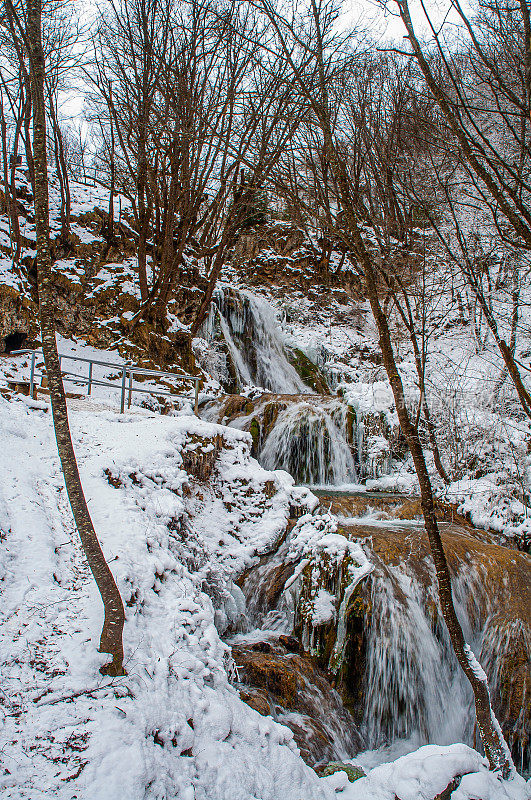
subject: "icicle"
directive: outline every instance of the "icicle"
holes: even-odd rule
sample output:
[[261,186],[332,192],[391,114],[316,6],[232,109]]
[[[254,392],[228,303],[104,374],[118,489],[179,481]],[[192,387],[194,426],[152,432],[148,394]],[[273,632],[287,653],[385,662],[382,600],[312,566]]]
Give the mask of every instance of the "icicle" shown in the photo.
[[346,589],[338,613],[338,620],[336,640],[330,662],[331,670],[336,673],[339,671],[344,657],[344,653],[347,642],[347,624],[346,626],[347,613],[352,595],[361,580],[374,570],[373,565],[367,560],[362,565],[355,569],[350,569],[353,574],[353,579]]

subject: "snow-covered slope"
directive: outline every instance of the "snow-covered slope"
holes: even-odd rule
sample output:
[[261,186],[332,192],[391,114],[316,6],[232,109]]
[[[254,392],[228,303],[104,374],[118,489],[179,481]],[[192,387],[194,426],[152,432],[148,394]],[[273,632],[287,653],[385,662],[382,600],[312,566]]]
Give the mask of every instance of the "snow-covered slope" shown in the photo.
[[[126,604],[125,648],[127,676],[109,680],[98,672],[105,658],[97,652],[103,610],[75,533],[58,461],[48,402],[0,399],[0,424],[3,457],[0,463],[0,577],[3,597],[0,612],[1,692],[1,797],[22,800],[56,797],[60,800],[156,800],[331,800],[338,791],[343,800],[394,800],[395,791],[402,800],[428,800],[462,770],[477,773],[469,793],[453,793],[452,800],[471,798],[525,800],[528,790],[521,778],[501,786],[478,754],[466,747],[425,749],[390,766],[373,768],[368,777],[350,785],[343,772],[321,779],[300,759],[291,731],[243,704],[231,682],[235,667],[220,634],[243,614],[243,598],[233,579],[282,536],[293,505],[306,510],[303,528],[293,539],[316,543],[327,532],[310,493],[294,489],[288,473],[264,471],[249,455],[249,434],[197,420],[194,416],[163,417],[140,409],[122,416],[106,405],[86,400],[70,400],[70,420],[84,486],[97,532]],[[475,786],[487,787],[478,796]]]
[[[221,636],[237,624],[243,610],[243,597],[234,580],[280,539],[295,505],[309,510],[290,541],[292,551],[327,545],[328,522],[320,517],[310,494],[294,489],[287,473],[263,470],[249,455],[250,437],[238,430],[199,421],[184,410],[181,416],[165,417],[137,408],[122,417],[117,412],[116,391],[96,392],[96,399],[69,400],[71,424],[84,487],[98,534],[126,604],[126,676],[110,680],[98,672],[104,658],[97,651],[102,619],[101,603],[78,542],[59,466],[48,402],[28,401],[8,390],[0,399],[0,716],[0,795],[11,800],[116,800],[330,800],[337,795],[344,800],[430,800],[458,774],[468,772],[450,800],[528,800],[531,788],[520,778],[502,784],[487,768],[480,755],[466,746],[426,747],[396,760],[396,752],[363,754],[357,762],[370,774],[350,785],[343,771],[321,779],[300,759],[291,731],[243,704],[233,684],[236,666]],[[440,397],[437,422],[445,457],[456,465],[448,494],[477,522],[514,533],[527,532],[528,424],[520,418],[508,381],[500,395],[504,402],[492,403],[488,391],[500,374],[500,359],[488,338],[479,346],[469,322],[463,325],[450,308],[438,319],[434,310],[427,371],[432,401]],[[285,341],[309,354],[326,372],[354,409],[394,413],[388,386],[377,360],[376,336],[365,304],[341,296],[323,303],[317,291],[312,301],[295,289],[280,299],[272,285],[257,290],[281,312]],[[115,293],[118,307],[125,297],[135,297],[134,257],[122,265],[105,265],[95,277],[95,294]],[[0,258],[0,284],[28,293],[28,286],[6,255]],[[1,358],[0,395],[7,380],[27,379],[28,367],[19,359]],[[79,185],[74,213],[84,215],[106,199]],[[415,484],[407,459],[397,474],[381,479],[378,485],[403,488]],[[410,355],[402,339],[400,354],[411,400],[419,399]],[[78,284],[84,270],[71,258],[55,265],[71,284]],[[131,310],[101,322],[113,343]],[[83,245],[99,241],[98,234],[76,221],[74,231]],[[29,243],[22,255],[31,260],[34,231],[29,214],[22,226]],[[60,341],[62,352],[89,353],[82,341]],[[93,350],[89,354],[120,364],[119,353]],[[455,451],[454,428],[464,449]],[[237,286],[244,285],[233,271],[228,277]],[[1,244],[7,245],[6,229],[0,226]],[[525,359],[525,335],[518,354]]]
[[[194,417],[168,418],[146,414],[121,416],[92,406],[71,409],[71,420],[82,477],[93,519],[127,605],[125,636],[127,677],[109,680],[99,674],[103,658],[97,651],[102,608],[74,531],[56,454],[50,412],[44,403],[0,401],[3,458],[0,482],[0,521],[2,533],[2,746],[4,773],[0,779],[3,797],[16,798],[161,798],[271,798],[330,797],[330,791],[296,754],[290,731],[263,717],[242,703],[229,681],[231,665],[214,623],[222,628],[241,611],[239,592],[231,587],[231,578],[282,533],[289,511],[290,489],[288,476],[267,473],[249,459],[247,435],[199,422]],[[221,434],[226,442],[217,469],[217,489],[205,492],[203,513],[197,528],[186,512],[187,475],[182,468],[181,449]],[[269,480],[277,490],[269,500],[263,487]]]

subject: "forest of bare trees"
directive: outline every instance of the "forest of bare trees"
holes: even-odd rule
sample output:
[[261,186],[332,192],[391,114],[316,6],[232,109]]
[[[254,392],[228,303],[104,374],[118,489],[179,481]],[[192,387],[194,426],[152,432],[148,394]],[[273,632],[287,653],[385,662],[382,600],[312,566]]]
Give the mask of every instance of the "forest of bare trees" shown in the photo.
[[[365,240],[381,264],[380,277],[392,294],[422,268],[429,232],[430,248],[454,268],[496,339],[525,412],[531,414],[531,403],[511,354],[514,349],[489,306],[489,281],[506,284],[511,318],[517,319],[520,273],[525,274],[531,238],[528,196],[529,126],[529,21],[526,3],[510,7],[482,1],[469,19],[457,1],[452,6],[455,19],[447,29],[428,19],[417,34],[405,3],[389,3],[385,11],[402,19],[410,47],[375,38],[361,23],[348,32],[340,22],[340,3],[330,2],[279,8],[268,2],[238,2],[141,0],[103,4],[96,15],[80,18],[71,3],[43,3],[43,45],[46,59],[45,96],[48,121],[48,158],[61,190],[61,231],[53,245],[58,255],[68,249],[71,175],[89,167],[110,190],[109,213],[103,229],[110,246],[114,239],[114,197],[119,193],[131,200],[138,259],[138,280],[145,316],[164,329],[164,309],[178,282],[195,280],[187,272],[187,248],[202,262],[206,286],[189,321],[192,337],[200,327],[222,263],[228,260],[239,232],[265,219],[266,209],[289,213],[318,239],[325,273],[332,247],[339,247],[354,265],[340,200],[319,116],[325,111],[330,116],[330,134],[347,172],[350,198]],[[21,254],[16,208],[15,165],[22,152],[33,181],[30,77],[20,33],[5,13],[2,27],[1,108],[3,193],[11,221],[15,263]],[[84,96],[84,121],[68,118],[68,97]],[[322,24],[323,42],[317,40],[313,12]],[[280,19],[290,36],[280,37]]]
[[[9,218],[13,264],[23,271],[16,179],[18,156],[23,153],[35,201],[38,279],[42,335],[59,446],[72,509],[107,609],[101,650],[113,655],[115,673],[121,672],[123,606],[96,539],[75,466],[58,363],[49,287],[52,261],[70,252],[71,182],[89,171],[110,196],[100,232],[106,241],[101,263],[119,244],[120,224],[126,224],[135,245],[141,307],[133,323],[150,325],[163,336],[169,328],[167,306],[181,285],[189,287],[194,300],[183,312],[181,338],[176,344],[184,363],[190,363],[191,344],[206,319],[222,267],[230,261],[239,238],[275,217],[293,220],[312,240],[324,282],[333,286],[344,263],[357,275],[361,296],[368,299],[377,328],[382,359],[393,393],[402,433],[414,461],[439,589],[439,597],[456,655],[474,690],[478,728],[491,766],[508,776],[514,767],[491,710],[488,688],[467,647],[453,604],[450,577],[441,540],[423,442],[424,435],[442,481],[449,484],[451,465],[443,459],[425,376],[426,346],[432,333],[428,312],[439,296],[432,269],[454,290],[480,337],[482,324],[490,330],[504,365],[493,393],[510,381],[519,404],[518,413],[531,418],[531,397],[516,356],[521,308],[529,281],[531,242],[531,22],[527,0],[479,0],[469,12],[458,0],[450,0],[446,17],[413,14],[406,0],[380,0],[385,13],[403,26],[403,38],[379,37],[362,20],[347,30],[339,0],[275,3],[271,0],[107,0],[83,11],[61,0],[3,1],[0,32],[0,131],[2,139],[1,201]],[[411,344],[420,399],[418,409],[407,408],[390,318],[397,317]],[[47,170],[53,173],[61,195],[60,232],[51,242],[47,219]],[[116,197],[128,198],[132,210],[128,220],[117,219]],[[83,97],[83,111],[72,118],[68,111],[73,96]],[[501,306],[492,303],[493,287],[507,299]]]

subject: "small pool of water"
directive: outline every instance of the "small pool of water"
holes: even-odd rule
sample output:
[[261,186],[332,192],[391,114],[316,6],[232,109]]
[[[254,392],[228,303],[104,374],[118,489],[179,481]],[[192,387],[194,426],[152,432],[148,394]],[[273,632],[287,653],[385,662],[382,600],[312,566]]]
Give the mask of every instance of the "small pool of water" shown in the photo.
[[320,487],[306,486],[310,491],[318,497],[328,497],[347,498],[352,497],[367,498],[385,500],[416,500],[421,499],[417,496],[403,494],[398,492],[378,491],[372,491],[360,489],[353,489],[318,486]]

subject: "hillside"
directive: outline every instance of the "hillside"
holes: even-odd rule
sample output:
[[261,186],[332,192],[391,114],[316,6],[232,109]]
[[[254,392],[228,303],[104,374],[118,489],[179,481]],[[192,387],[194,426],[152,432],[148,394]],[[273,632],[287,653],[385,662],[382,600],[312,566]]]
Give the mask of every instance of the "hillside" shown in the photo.
[[[0,507],[2,604],[3,793],[6,798],[181,798],[185,800],[316,799],[430,800],[448,788],[452,800],[525,800],[530,786],[521,778],[500,782],[477,751],[470,721],[471,696],[457,670],[440,617],[433,617],[434,575],[422,536],[415,473],[401,435],[370,312],[354,274],[338,265],[333,283],[323,279],[314,244],[294,223],[274,220],[243,237],[220,278],[207,321],[185,356],[181,344],[202,265],[189,250],[189,270],[168,309],[165,330],[141,321],[132,227],[128,239],[125,200],[122,242],[109,253],[100,232],[105,191],[73,183],[72,250],[54,262],[59,352],[108,362],[88,397],[83,363],[63,361],[75,449],[94,524],[126,605],[125,677],[102,678],[97,648],[102,608],[76,536],[55,449],[46,382],[37,379],[37,399],[27,398],[30,357],[0,355],[0,406],[3,453]],[[520,771],[529,768],[529,649],[527,481],[529,422],[522,418],[507,380],[492,404],[491,390],[503,367],[488,336],[479,339],[458,298],[435,271],[428,323],[427,385],[450,483],[441,482],[426,444],[462,623],[490,678],[495,706]],[[13,268],[4,234],[0,289],[0,334],[6,350],[39,345],[32,265],[34,241],[29,184],[20,172],[25,242],[19,267]],[[200,377],[199,420],[193,413],[193,387],[176,379],[135,376],[131,409],[118,414],[123,362]],[[395,319],[396,342],[411,408],[418,403],[419,392],[409,342]],[[520,338],[518,358],[527,364],[527,338]],[[58,217],[57,194],[52,193],[52,216]],[[446,709],[451,692],[456,709]]]

